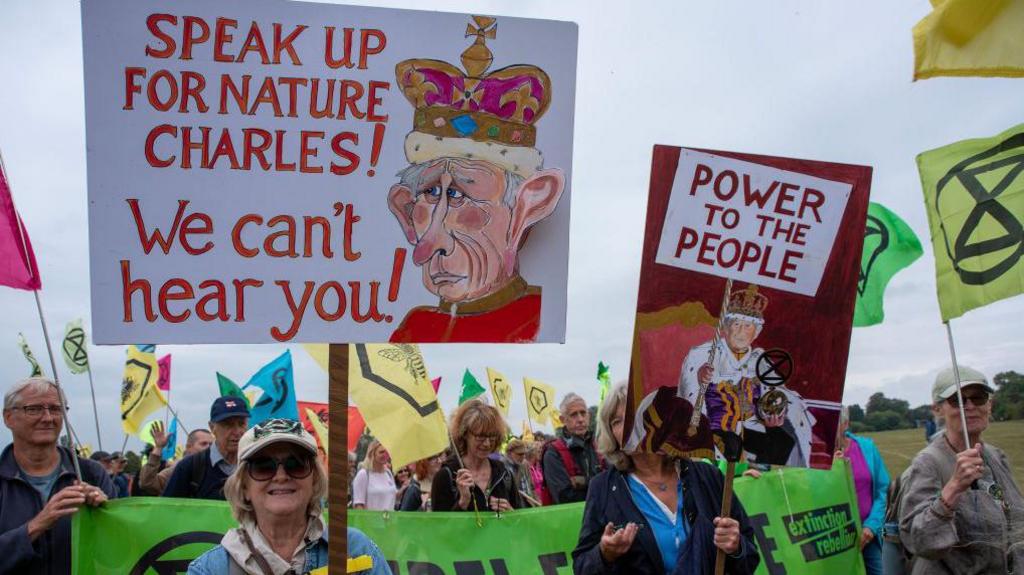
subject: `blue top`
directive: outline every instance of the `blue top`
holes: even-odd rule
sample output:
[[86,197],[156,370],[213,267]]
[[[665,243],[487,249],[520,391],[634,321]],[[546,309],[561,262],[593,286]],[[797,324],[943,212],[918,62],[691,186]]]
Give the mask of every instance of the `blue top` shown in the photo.
[[883,460],[877,448],[871,439],[847,431],[846,436],[856,442],[862,453],[871,475],[872,487],[872,504],[871,511],[863,522],[863,526],[871,530],[874,534],[873,544],[881,544],[887,497],[890,478]]
[[19,469],[19,475],[32,487],[40,494],[42,501],[48,501],[52,492],[54,486],[62,471],[61,466],[58,464],[50,474],[43,476],[39,476],[31,475]]
[[677,562],[679,550],[685,542],[688,535],[689,528],[682,509],[683,497],[682,481],[677,481],[677,507],[675,511],[675,523],[665,513],[663,506],[642,482],[637,479],[633,474],[628,474],[628,481],[632,498],[637,507],[645,517],[652,529],[667,573],[672,572]]

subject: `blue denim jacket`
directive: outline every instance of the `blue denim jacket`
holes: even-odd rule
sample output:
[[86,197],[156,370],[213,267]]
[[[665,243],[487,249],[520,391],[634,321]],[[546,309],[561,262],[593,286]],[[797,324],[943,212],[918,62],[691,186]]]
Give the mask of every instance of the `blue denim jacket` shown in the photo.
[[[228,575],[231,571],[231,559],[226,549],[219,544],[191,562],[187,571],[187,575]],[[306,547],[306,562],[302,573],[305,574],[317,568],[328,566],[328,537],[326,530],[321,538]]]

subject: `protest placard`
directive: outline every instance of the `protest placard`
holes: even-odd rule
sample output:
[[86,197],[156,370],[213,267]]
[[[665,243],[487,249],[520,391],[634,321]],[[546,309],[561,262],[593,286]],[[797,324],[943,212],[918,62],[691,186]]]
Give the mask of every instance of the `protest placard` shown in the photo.
[[243,2],[89,0],[83,3],[83,24],[93,328],[96,343],[395,342],[457,341],[554,342],[564,341],[577,30],[573,23],[279,1]]
[[824,467],[830,466],[844,381],[871,172],[868,167],[744,154],[657,146],[654,155],[631,364],[625,435],[627,448],[701,457],[720,455],[741,438],[746,459],[763,463]]

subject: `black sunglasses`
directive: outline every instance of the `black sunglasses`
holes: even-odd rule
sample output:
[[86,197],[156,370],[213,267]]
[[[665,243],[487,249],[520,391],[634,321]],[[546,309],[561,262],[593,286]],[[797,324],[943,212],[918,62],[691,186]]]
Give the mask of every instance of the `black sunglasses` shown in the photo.
[[303,479],[311,475],[313,468],[312,458],[301,457],[290,455],[282,459],[279,459],[267,456],[255,457],[248,461],[248,474],[255,481],[269,481],[275,477],[278,467],[283,467],[287,475],[294,479]]
[[[979,407],[986,405],[990,399],[990,395],[986,392],[973,396],[963,395],[964,400],[970,402]],[[956,407],[960,405],[957,395],[955,394],[946,399],[951,406]]]

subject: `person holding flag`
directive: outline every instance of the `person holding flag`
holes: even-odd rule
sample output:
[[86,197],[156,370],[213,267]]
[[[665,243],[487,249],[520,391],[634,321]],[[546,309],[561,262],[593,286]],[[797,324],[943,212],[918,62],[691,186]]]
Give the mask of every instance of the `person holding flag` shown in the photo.
[[163,497],[175,497],[209,499],[224,499],[223,486],[236,467],[240,439],[249,427],[249,410],[245,403],[235,397],[222,396],[216,399],[211,407],[210,420],[209,424],[215,440],[207,449],[182,459],[172,473],[163,492]]
[[[914,554],[913,574],[944,575],[964,574],[1003,575],[1024,565],[1024,497],[1014,480],[1005,452],[982,441],[982,435],[989,425],[993,405],[991,397],[994,391],[983,373],[965,366],[958,366],[963,407],[958,400],[956,376],[951,366],[939,373],[932,390],[933,411],[945,421],[947,430],[916,455],[902,481],[900,513],[900,538],[907,550]],[[961,408],[966,416],[968,445],[961,431]]]
[[485,511],[489,509],[500,513],[523,507],[514,478],[505,465],[490,456],[499,450],[503,438],[508,436],[508,427],[498,409],[478,399],[471,399],[460,405],[451,418],[450,431],[452,443],[457,450],[444,464],[433,480],[431,494],[434,511]]
[[[84,504],[95,508],[114,496],[114,486],[105,469],[97,462],[76,456],[73,451],[57,444],[64,421],[63,395],[55,383],[45,378],[29,378],[14,385],[4,396],[3,417],[5,425],[11,430],[13,441],[0,455],[0,551],[0,573],[52,573],[63,574],[71,572],[71,518]],[[77,461],[82,480],[78,479],[73,459]]]

